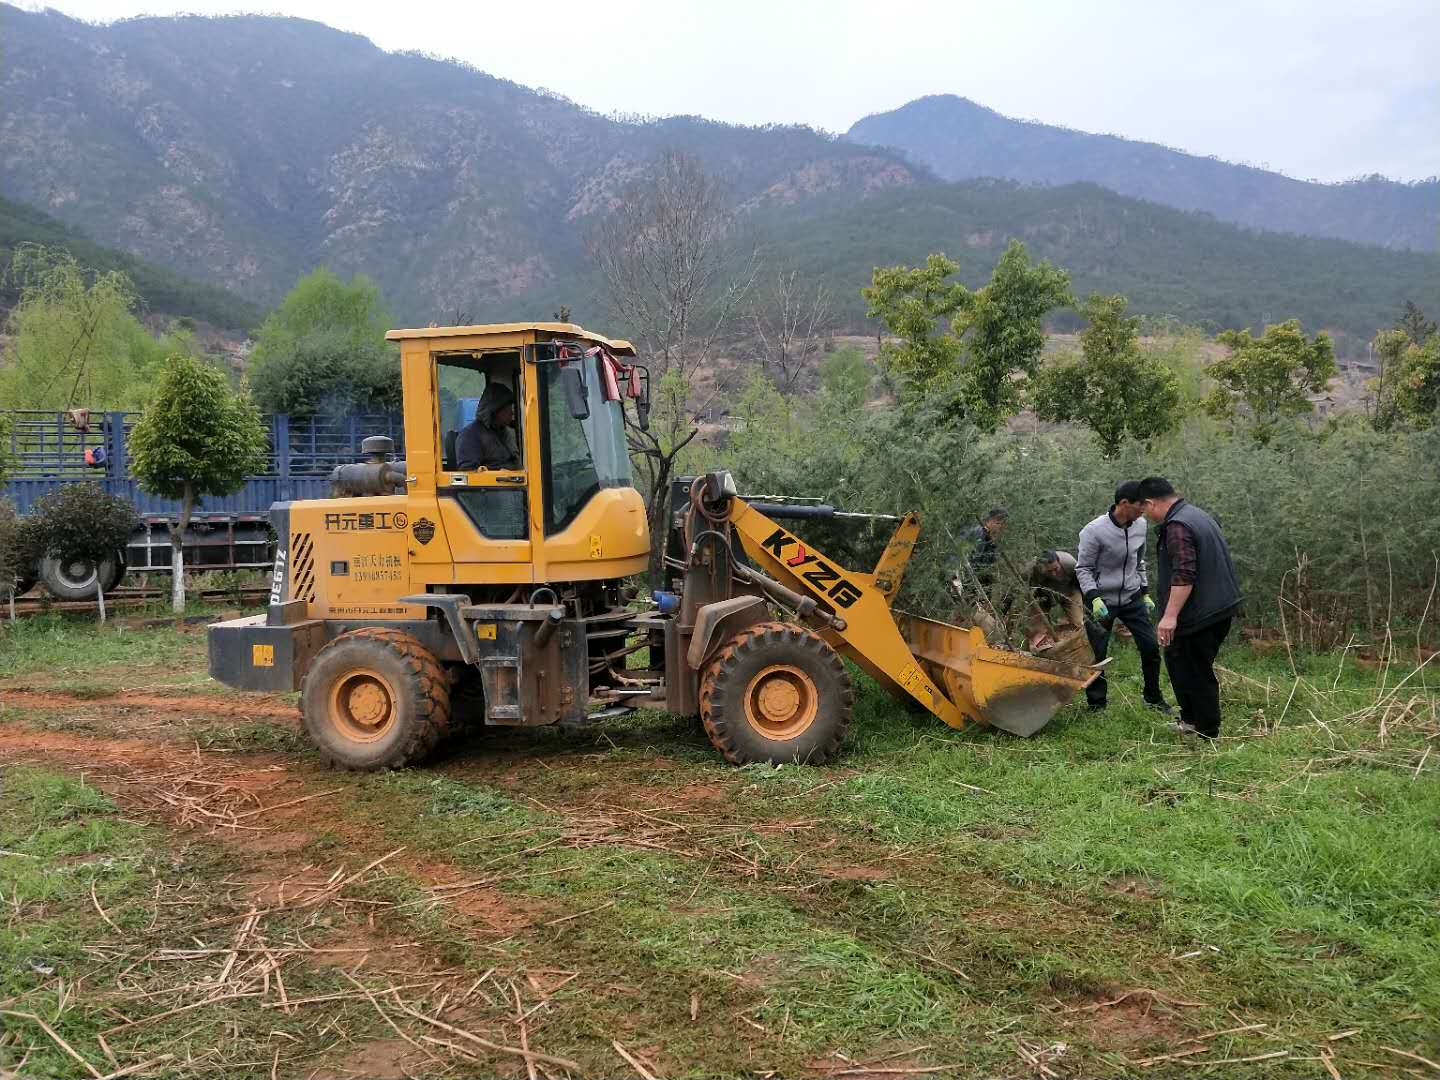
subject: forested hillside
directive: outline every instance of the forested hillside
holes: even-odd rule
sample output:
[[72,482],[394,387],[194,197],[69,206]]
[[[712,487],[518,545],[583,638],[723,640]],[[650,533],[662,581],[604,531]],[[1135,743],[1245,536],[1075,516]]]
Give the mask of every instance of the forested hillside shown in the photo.
[[1393,321],[1404,300],[1440,298],[1440,255],[1395,252],[1332,240],[1262,233],[1118,195],[1091,184],[1049,188],[994,181],[974,181],[960,184],[931,185],[876,197],[861,210],[842,209],[801,222],[772,221],[768,237],[774,249],[804,272],[828,283],[852,323],[864,316],[858,289],[868,283],[872,266],[921,263],[930,251],[943,251],[961,265],[960,276],[972,285],[984,279],[1011,237],[1023,240],[1033,254],[1069,269],[1078,294],[1094,290],[1128,295],[1137,312],[1169,316],[1215,330],[1299,318],[1305,325],[1342,331],[1362,341]]
[[77,229],[64,224],[34,208],[0,197],[0,310],[9,309],[18,298],[16,284],[6,272],[17,246],[32,244],[71,254],[80,265],[92,271],[122,270],[130,279],[146,310],[153,313],[194,318],[226,330],[245,331],[253,329],[263,316],[259,304],[213,284],[194,280],[133,255],[96,244]]
[[344,275],[362,271],[379,279],[398,314],[408,320],[444,319],[487,300],[505,299],[574,271],[588,226],[661,148],[680,144],[695,151],[745,199],[791,206],[827,192],[866,193],[913,182],[920,173],[895,154],[869,150],[800,127],[736,128],[691,117],[627,124],[456,63],[415,55],[385,53],[363,38],[299,19],[251,16],[143,18],[99,26],[1,5],[7,60],[0,77],[6,107],[0,130],[0,190],[85,228],[96,238],[273,303],[307,270],[322,262]]

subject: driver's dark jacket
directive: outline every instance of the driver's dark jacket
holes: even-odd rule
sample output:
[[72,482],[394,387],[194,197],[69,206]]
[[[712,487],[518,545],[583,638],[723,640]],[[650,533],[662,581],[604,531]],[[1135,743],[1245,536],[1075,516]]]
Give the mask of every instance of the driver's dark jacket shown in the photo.
[[506,436],[510,428],[497,429],[478,418],[462,429],[456,439],[457,468],[461,470],[488,469],[519,469],[519,453]]

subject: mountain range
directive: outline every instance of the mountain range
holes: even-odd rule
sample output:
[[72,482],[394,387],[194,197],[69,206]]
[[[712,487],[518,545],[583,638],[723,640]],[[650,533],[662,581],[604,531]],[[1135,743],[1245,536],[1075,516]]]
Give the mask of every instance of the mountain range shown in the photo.
[[[588,318],[594,290],[585,255],[585,237],[661,150],[678,147],[699,156],[768,239],[771,259],[808,268],[832,285],[849,326],[865,324],[857,293],[876,264],[918,260],[943,247],[978,281],[1012,235],[1071,269],[1081,286],[1132,295],[1137,309],[1219,327],[1304,315],[1308,324],[1367,337],[1408,299],[1440,298],[1440,256],[1381,248],[1422,248],[1436,199],[1424,185],[1315,185],[1118,139],[1017,124],[959,99],[930,99],[858,123],[844,138],[797,126],[740,127],[688,116],[640,122],[602,116],[565,99],[433,57],[382,51],[362,37],[300,19],[261,16],[141,18],[101,25],[1,5],[0,194],[46,212],[97,241],[269,304],[316,264],[376,278],[398,320],[411,323],[484,317],[548,317],[560,301]],[[1248,176],[1272,217],[1243,219],[1235,208],[1189,205],[1221,182],[1185,172],[1192,167]],[[1338,220],[1363,244],[1254,231],[1263,227],[1329,236]],[[1359,201],[1321,212],[1313,188]],[[1125,153],[1151,186],[1126,189]],[[978,168],[1002,179],[944,181]],[[980,146],[969,160],[951,151]]]
[[1219,219],[1259,229],[1341,239],[1393,248],[1433,251],[1440,247],[1440,178],[1406,184],[1373,176],[1336,185],[1305,181],[1257,168],[1185,153],[1152,143],[1011,119],[962,97],[939,94],[918,99],[892,111],[868,116],[851,127],[845,138],[859,145],[892,147],[949,181],[995,176],[1032,184],[1058,185],[1088,181],[1117,192],[1185,210],[1204,211]]

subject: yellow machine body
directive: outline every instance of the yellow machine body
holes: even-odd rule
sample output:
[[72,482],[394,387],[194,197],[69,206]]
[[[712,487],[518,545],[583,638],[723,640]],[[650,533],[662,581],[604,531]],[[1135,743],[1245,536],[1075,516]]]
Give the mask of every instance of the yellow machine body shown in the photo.
[[[633,348],[570,324],[538,323],[396,330],[386,336],[399,344],[404,397],[405,487],[403,496],[383,495],[290,502],[278,508],[275,517],[288,516],[286,599],[306,599],[313,619],[393,621],[424,618],[424,609],[399,600],[441,586],[538,586],[558,582],[619,579],[645,571],[650,539],[643,500],[630,481],[627,460],[621,483],[594,491],[569,521],[556,522],[545,466],[555,462],[556,447],[546,441],[563,417],[545,377],[550,369],[529,359],[529,350],[560,341],[583,347],[602,345],[618,356],[633,357]],[[492,374],[514,389],[521,468],[514,470],[459,470],[446,454],[446,438],[456,426],[445,405],[467,388],[479,392]],[[620,410],[619,402],[592,401],[592,419],[599,423],[601,410]]]
[[[805,515],[783,505],[747,503],[724,472],[675,484],[665,548],[666,585],[645,608],[625,580],[646,572],[652,547],[645,506],[632,481],[624,406],[629,399],[643,428],[648,414],[648,374],[631,346],[566,323],[516,323],[391,331],[400,353],[406,446],[404,461],[391,460],[389,439],[365,440],[366,461],[334,470],[335,498],[277,503],[271,509],[278,550],[266,614],[214,624],[208,634],[211,675],[242,690],[300,691],[306,728],[326,758],[349,769],[393,768],[421,760],[444,735],[474,723],[506,725],[585,724],[643,707],[700,717],[714,745],[732,762],[828,761],[849,727],[852,694],[845,655],[897,696],[915,700],[954,728],[981,721],[1024,736],[1035,732],[1098,671],[991,646],[979,628],[963,629],[891,610],[920,529],[917,515],[903,517],[873,571],[846,570],[775,520]],[[514,407],[514,425],[501,422],[469,425]]]
[[969,723],[985,723],[1024,737],[1041,730],[1059,708],[1098,676],[1097,668],[1067,664],[989,645],[980,627],[963,628],[905,613],[892,613],[891,606],[920,530],[918,514],[904,516],[872,573],[846,570],[738,497],[729,500],[729,517],[748,557],[777,582],[833,611],[837,620],[821,630],[821,636],[898,697],[911,697],[952,727],[963,728]]

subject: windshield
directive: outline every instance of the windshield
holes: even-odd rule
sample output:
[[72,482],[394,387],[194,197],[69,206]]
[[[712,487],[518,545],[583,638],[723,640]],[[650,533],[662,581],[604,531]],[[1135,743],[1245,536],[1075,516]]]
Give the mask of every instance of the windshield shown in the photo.
[[632,476],[625,435],[622,402],[604,400],[598,355],[576,362],[582,365],[590,416],[583,421],[572,417],[560,379],[561,369],[557,363],[540,365],[545,421],[546,458],[545,499],[547,533],[558,532],[568,526],[588,500],[602,488],[632,487]]

